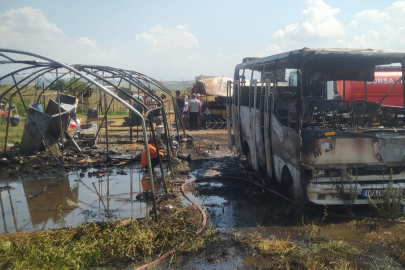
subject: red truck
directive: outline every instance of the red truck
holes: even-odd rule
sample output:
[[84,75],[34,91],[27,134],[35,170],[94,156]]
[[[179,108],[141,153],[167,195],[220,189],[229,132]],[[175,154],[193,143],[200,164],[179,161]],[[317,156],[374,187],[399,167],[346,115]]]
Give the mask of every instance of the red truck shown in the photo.
[[[365,96],[365,90],[364,82],[358,81],[345,81],[345,87],[343,87],[343,81],[336,81],[336,88],[338,92],[343,98],[351,103],[354,100],[365,99],[372,102],[379,102],[387,92],[397,81],[402,75],[401,66],[378,66],[375,71],[375,80],[371,82],[366,82],[367,94],[367,99]],[[380,104],[390,106],[403,107],[403,80],[400,80]]]

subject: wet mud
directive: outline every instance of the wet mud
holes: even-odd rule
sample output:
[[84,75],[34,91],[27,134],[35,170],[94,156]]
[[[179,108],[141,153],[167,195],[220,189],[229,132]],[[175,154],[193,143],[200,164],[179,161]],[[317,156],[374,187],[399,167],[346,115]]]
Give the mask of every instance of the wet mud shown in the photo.
[[[219,154],[213,153],[209,146],[200,145],[201,151],[209,151],[207,156],[194,154],[194,158],[190,163],[191,176],[188,180],[205,177],[218,176],[230,177],[226,180],[199,182],[188,191],[188,195],[206,210],[209,216],[209,221],[213,228],[221,232],[222,239],[215,241],[202,251],[191,254],[184,254],[174,259],[171,269],[272,269],[271,260],[265,260],[259,256],[252,250],[247,249],[234,239],[234,235],[246,235],[258,233],[265,239],[277,239],[281,241],[292,241],[305,249],[309,241],[322,244],[331,241],[341,241],[361,251],[362,255],[358,257],[359,266],[365,266],[369,269],[404,269],[400,257],[405,255],[396,248],[401,241],[405,241],[405,227],[401,225],[385,224],[335,217],[332,213],[344,215],[345,211],[344,207],[328,207],[311,205],[306,207],[293,206],[284,200],[252,184],[234,179],[232,177],[254,179],[260,183],[266,178],[262,175],[256,174],[248,169],[246,159],[226,150]],[[353,207],[354,214],[358,216],[365,216],[370,210],[369,206]],[[277,183],[265,181],[267,186],[288,196]],[[182,199],[184,205],[189,205],[188,201]],[[196,137],[202,141],[204,136]]]

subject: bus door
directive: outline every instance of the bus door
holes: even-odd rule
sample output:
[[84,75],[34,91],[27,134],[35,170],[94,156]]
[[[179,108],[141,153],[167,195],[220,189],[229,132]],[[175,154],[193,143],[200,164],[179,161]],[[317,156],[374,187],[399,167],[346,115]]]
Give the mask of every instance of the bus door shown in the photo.
[[271,146],[271,142],[270,138],[271,134],[271,129],[270,131],[271,126],[272,104],[271,105],[272,99],[270,93],[270,89],[271,83],[269,79],[268,78],[265,82],[265,89],[264,110],[264,144],[265,148],[266,164],[267,177],[272,177],[272,167]]
[[240,83],[239,79],[234,81],[233,90],[233,95],[232,100],[233,98],[232,107],[232,120],[233,136],[236,148],[236,149],[239,153],[243,152],[241,140],[240,113]]
[[249,147],[251,156],[252,166],[253,170],[258,170],[259,168],[258,164],[256,140],[256,136],[259,136],[259,140],[260,138],[260,121],[259,119],[259,124],[258,126],[257,116],[260,117],[260,114],[257,114],[257,110],[255,109],[259,106],[257,106],[257,80],[251,80],[250,85],[250,91],[251,91],[253,87],[253,107],[252,109],[251,99],[249,102],[249,112],[250,134],[250,138]]
[[273,172],[274,178],[278,181],[289,185],[294,183],[294,189],[298,192],[302,191],[300,179],[300,156],[301,138],[296,129],[288,126],[289,109],[297,98],[290,92],[285,92],[279,93],[280,88],[277,83],[276,71],[271,89],[272,99],[271,130],[271,147],[273,167]]
[[227,89],[226,108],[227,125],[228,141],[228,148],[231,150],[233,150],[233,138],[231,132],[231,123],[232,119],[231,115],[232,107],[231,93],[232,89],[232,83],[233,82],[229,81],[227,83]]

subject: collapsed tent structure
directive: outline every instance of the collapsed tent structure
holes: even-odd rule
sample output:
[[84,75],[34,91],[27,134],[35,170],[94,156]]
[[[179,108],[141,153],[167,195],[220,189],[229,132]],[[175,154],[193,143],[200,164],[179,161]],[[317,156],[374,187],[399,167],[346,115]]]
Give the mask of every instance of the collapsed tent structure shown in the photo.
[[[0,49],[0,62],[7,74],[0,77],[0,81],[9,81],[14,83],[6,91],[0,94],[0,102],[5,101],[12,109],[13,98],[19,97],[25,109],[27,116],[20,149],[23,154],[32,154],[42,150],[48,150],[58,162],[64,163],[63,149],[67,141],[75,143],[74,139],[70,137],[67,131],[71,117],[71,111],[75,109],[76,97],[93,92],[98,93],[99,98],[98,103],[104,106],[104,116],[94,136],[94,142],[100,134],[101,127],[105,124],[105,140],[107,161],[109,157],[109,147],[107,121],[107,115],[113,100],[117,101],[140,119],[142,131],[148,162],[148,167],[151,190],[154,195],[154,189],[152,169],[148,144],[147,124],[151,132],[152,138],[156,143],[156,135],[153,123],[158,121],[163,124],[163,135],[166,139],[168,145],[167,150],[170,170],[172,165],[171,160],[173,152],[173,146],[170,140],[171,136],[167,122],[165,108],[163,102],[150,87],[152,86],[167,94],[171,100],[174,108],[176,127],[180,138],[180,131],[185,135],[183,120],[180,114],[175,98],[170,91],[158,81],[139,72],[105,66],[87,65],[68,65],[46,57],[28,52],[6,49]],[[153,109],[149,108],[139,99],[134,98],[132,94],[120,88],[123,81],[132,88],[151,97],[156,105]],[[42,113],[42,106],[37,106],[45,93],[52,86],[56,87],[56,100],[51,99]],[[36,103],[26,105],[22,93],[34,89],[41,89]],[[74,96],[67,95],[78,81],[82,82],[85,87],[76,92]],[[59,80],[73,76],[68,85],[60,87]],[[10,121],[7,121],[4,151],[7,152],[7,140]],[[136,103],[145,110],[143,114],[136,110],[132,104]],[[158,120],[154,119],[154,111],[160,111],[160,116]],[[41,81],[47,81],[49,86],[41,85]],[[161,161],[159,161],[162,175],[164,175]],[[112,99],[107,106],[107,95]],[[156,203],[153,199],[154,210],[156,214]],[[166,183],[164,179],[164,186],[167,191]],[[130,134],[132,143],[132,127]],[[78,147],[78,152],[82,150]]]

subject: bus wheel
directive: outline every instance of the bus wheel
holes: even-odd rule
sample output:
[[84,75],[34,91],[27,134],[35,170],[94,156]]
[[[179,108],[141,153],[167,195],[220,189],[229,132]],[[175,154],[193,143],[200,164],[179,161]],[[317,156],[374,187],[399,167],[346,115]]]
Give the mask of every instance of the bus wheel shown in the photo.
[[291,199],[295,199],[295,189],[292,177],[290,172],[287,167],[284,167],[282,173],[281,182],[284,187],[284,189],[288,192],[289,196]]
[[253,168],[252,163],[252,159],[250,151],[249,146],[245,140],[244,145],[244,153],[246,157],[248,164],[248,165],[251,170]]
[[246,157],[247,155],[247,161],[250,169],[252,169],[253,168],[252,163],[252,158],[250,152],[251,151],[248,151]]

